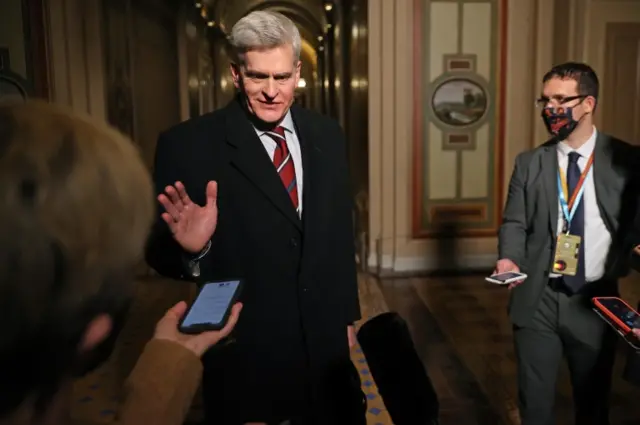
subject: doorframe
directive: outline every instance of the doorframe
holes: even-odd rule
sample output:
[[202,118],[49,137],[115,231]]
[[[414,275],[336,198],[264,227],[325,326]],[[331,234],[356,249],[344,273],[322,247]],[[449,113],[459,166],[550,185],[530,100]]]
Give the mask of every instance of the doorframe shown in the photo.
[[49,48],[48,50],[49,33],[45,18],[49,5],[43,0],[22,0],[22,10],[25,54],[27,74],[27,78],[31,84],[32,91],[31,95],[40,98],[47,100],[51,99],[50,79]]
[[[604,37],[604,77],[601,82],[602,87],[600,96],[601,124],[603,128],[606,128],[611,116],[615,112],[609,104],[613,96],[614,89],[612,75],[614,75],[615,59],[615,54],[614,50],[609,48],[615,38],[629,34],[638,35],[640,32],[640,22],[607,22],[605,26]],[[640,112],[640,52],[638,52],[638,63],[636,69],[636,79],[635,110]],[[638,134],[640,129],[637,128],[640,122],[635,119],[634,126],[634,134]],[[638,46],[640,50],[640,40]]]

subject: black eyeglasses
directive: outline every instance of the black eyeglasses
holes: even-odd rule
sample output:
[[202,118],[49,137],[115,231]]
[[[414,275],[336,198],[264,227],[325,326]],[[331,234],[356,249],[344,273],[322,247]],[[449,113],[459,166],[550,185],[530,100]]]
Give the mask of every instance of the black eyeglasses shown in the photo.
[[554,106],[559,106],[578,99],[583,99],[587,97],[586,95],[580,95],[563,97],[563,96],[556,95],[549,98],[545,97],[541,97],[535,101],[535,105],[539,108],[545,108],[550,102]]

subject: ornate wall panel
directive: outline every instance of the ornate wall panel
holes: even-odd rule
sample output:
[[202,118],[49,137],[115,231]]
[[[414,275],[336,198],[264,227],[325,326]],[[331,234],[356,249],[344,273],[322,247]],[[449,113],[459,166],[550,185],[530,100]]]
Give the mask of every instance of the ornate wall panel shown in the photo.
[[506,32],[506,0],[459,0],[437,1],[415,0],[415,61],[414,138],[413,229],[414,237],[436,236],[445,228],[449,233],[453,227],[458,235],[487,236],[494,235],[499,224],[502,200],[501,187],[502,178],[504,69],[506,46],[504,36]]

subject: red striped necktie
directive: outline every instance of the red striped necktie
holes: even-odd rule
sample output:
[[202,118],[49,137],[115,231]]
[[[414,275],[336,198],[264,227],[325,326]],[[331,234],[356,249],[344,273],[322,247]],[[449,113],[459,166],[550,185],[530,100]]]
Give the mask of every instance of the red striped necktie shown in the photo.
[[288,193],[296,211],[298,211],[299,204],[298,197],[298,193],[294,162],[286,143],[285,130],[281,125],[271,130],[266,132],[277,144],[273,159],[274,165]]

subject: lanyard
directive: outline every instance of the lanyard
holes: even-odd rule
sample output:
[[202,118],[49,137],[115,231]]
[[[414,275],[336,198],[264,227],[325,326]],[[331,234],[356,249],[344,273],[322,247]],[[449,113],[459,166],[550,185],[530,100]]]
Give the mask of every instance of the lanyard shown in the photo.
[[591,174],[593,161],[593,153],[589,158],[585,167],[568,202],[567,203],[568,191],[568,187],[565,175],[559,170],[557,179],[559,198],[564,217],[567,224],[567,233],[571,222],[583,195],[584,191],[584,183],[587,177]]

